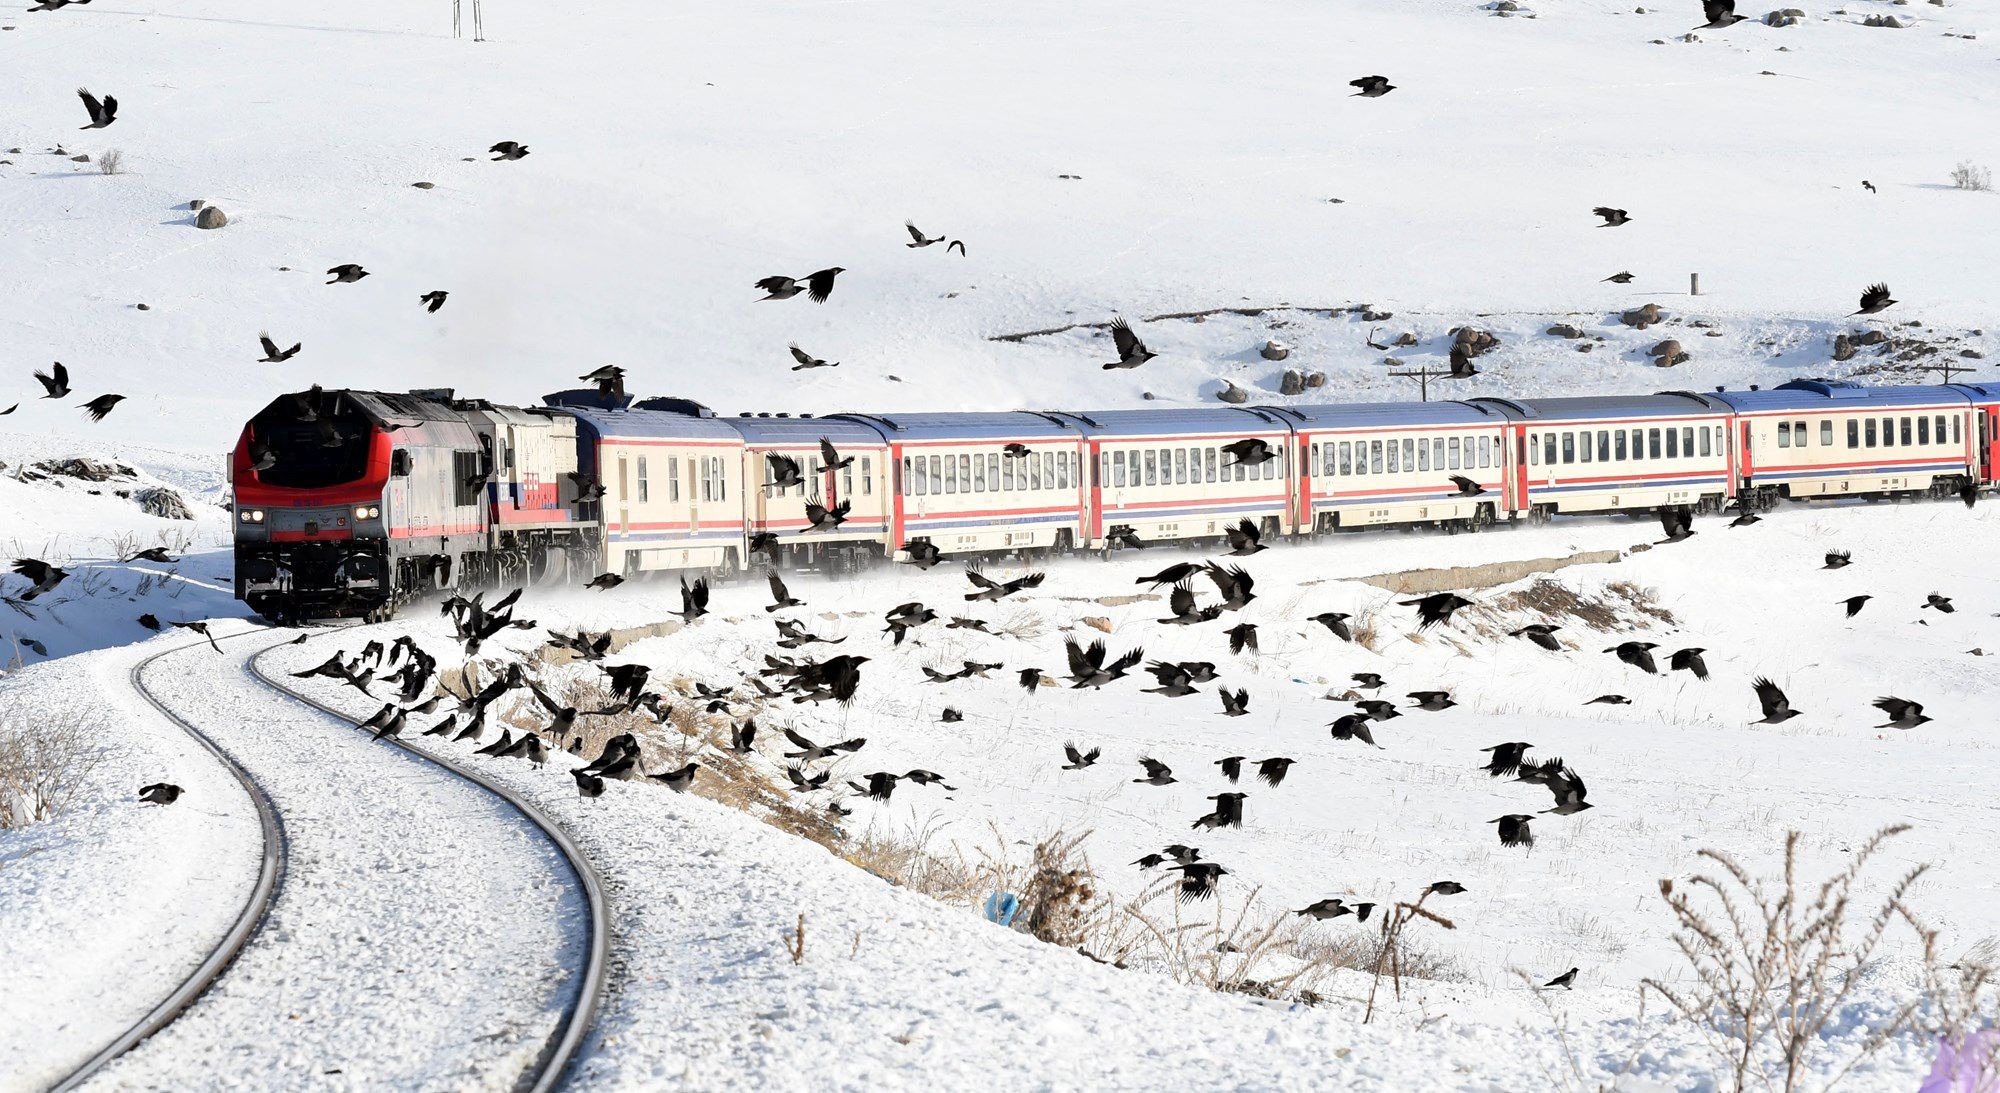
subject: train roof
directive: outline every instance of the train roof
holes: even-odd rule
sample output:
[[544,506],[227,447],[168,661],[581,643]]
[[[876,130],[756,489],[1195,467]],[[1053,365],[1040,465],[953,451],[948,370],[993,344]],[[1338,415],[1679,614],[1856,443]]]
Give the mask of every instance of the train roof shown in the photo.
[[327,394],[344,396],[377,421],[386,423],[443,422],[464,423],[460,413],[447,403],[418,392],[409,393],[341,390],[327,392]]
[[559,396],[548,396],[549,403],[575,416],[581,424],[603,438],[720,439],[741,442],[742,437],[725,419],[666,409],[638,408],[647,404],[662,405],[664,401],[649,400],[631,408],[621,409],[582,405],[574,401],[553,401]]
[[1834,403],[1856,406],[1883,407],[1947,404],[1964,404],[1970,401],[1969,393],[1954,386],[1926,385],[1867,386],[1842,380],[1798,379],[1764,390],[1722,391],[1715,396],[1741,412],[1752,412],[1797,409],[1830,409]]
[[1508,416],[1497,407],[1474,402],[1441,401],[1437,402],[1343,403],[1311,404],[1272,409],[1291,418],[1302,429],[1362,428],[1380,425],[1390,426],[1495,423],[1505,421]]
[[1956,383],[1949,386],[1964,393],[1976,401],[2000,400],[2000,384],[1984,383]]
[[1651,395],[1632,396],[1614,395],[1520,399],[1481,397],[1467,400],[1475,404],[1493,406],[1521,420],[1555,422],[1653,417],[1676,417],[1694,414],[1726,414],[1731,408],[1716,396],[1686,391],[1672,391]]
[[867,425],[889,440],[896,442],[926,439],[1021,439],[1074,438],[1078,430],[1066,424],[1056,415],[1031,411],[1002,411],[998,412],[897,412],[873,414],[842,413],[823,420],[845,420]]
[[1288,431],[1290,427],[1289,408],[1245,407],[1152,408],[1057,412],[1062,419],[1072,422],[1077,430],[1089,435],[1103,437],[1137,437],[1223,434],[1236,435]]
[[816,446],[821,437],[831,441],[836,447],[849,446],[881,447],[883,441],[880,432],[874,426],[843,416],[832,417],[755,415],[747,414],[722,419],[749,444],[764,446]]

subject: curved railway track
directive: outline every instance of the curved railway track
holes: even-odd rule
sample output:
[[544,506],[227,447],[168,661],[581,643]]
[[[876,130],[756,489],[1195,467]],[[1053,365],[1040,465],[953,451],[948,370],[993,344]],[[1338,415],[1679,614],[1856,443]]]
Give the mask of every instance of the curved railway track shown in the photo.
[[[288,845],[283,815],[253,775],[224,747],[165,703],[146,683],[146,670],[161,659],[208,643],[192,642],[150,655],[134,665],[128,677],[136,694],[199,744],[232,774],[253,802],[259,817],[263,846],[257,879],[230,929],[184,981],[140,1019],[51,1088],[56,1093],[81,1088],[114,1061],[171,1024],[225,974],[265,920],[284,887]],[[580,947],[583,956],[560,1015],[534,1062],[512,1087],[520,1093],[545,1093],[560,1086],[578,1055],[599,1008],[607,977],[609,925],[606,903],[597,872],[566,832],[542,811],[519,794],[469,769],[393,739],[389,741],[415,760],[441,768],[502,800],[556,848],[575,882],[586,911],[588,937]],[[284,643],[275,643],[251,655],[245,666],[246,675],[260,686],[359,730],[357,720],[278,681],[260,667],[262,658]],[[230,642],[269,631],[262,628],[216,638],[217,642]]]

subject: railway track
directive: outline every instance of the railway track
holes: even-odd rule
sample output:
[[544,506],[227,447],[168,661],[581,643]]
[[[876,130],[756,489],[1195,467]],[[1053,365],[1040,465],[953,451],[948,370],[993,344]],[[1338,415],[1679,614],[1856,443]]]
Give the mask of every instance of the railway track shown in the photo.
[[[282,809],[248,763],[173,707],[148,681],[148,670],[165,658],[207,646],[207,642],[194,642],[156,653],[135,664],[129,676],[134,692],[221,762],[249,794],[259,815],[263,845],[258,877],[229,930],[186,979],[140,1019],[52,1087],[56,1092],[77,1089],[106,1074],[107,1069],[158,1033],[169,1028],[215,986],[229,983],[228,972],[268,924],[286,889],[293,844]],[[606,982],[609,926],[606,902],[594,868],[562,828],[521,795],[455,763],[391,740],[411,760],[449,771],[456,779],[498,799],[556,853],[576,891],[585,937],[578,939],[576,965],[565,977],[560,1011],[527,1067],[507,1087],[520,1093],[543,1093],[561,1086],[596,1016]],[[283,642],[253,652],[243,665],[243,676],[254,685],[361,733],[356,720],[275,680],[258,662]],[[231,643],[271,631],[262,628],[217,638],[219,643]]]

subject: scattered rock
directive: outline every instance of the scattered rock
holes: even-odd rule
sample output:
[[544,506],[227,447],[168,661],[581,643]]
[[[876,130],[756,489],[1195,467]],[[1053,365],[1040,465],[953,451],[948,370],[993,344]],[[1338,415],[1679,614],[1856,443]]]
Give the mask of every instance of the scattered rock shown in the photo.
[[1334,204],[1344,204],[1345,200],[1338,197],[1330,197],[1326,199],[1327,203]]
[[1393,316],[1392,312],[1374,310],[1370,304],[1361,309],[1361,320],[1368,322],[1376,322],[1385,321]]
[[1260,348],[1260,353],[1263,359],[1271,361],[1281,361],[1286,359],[1292,351],[1288,345],[1275,339],[1270,339]]
[[133,498],[142,511],[160,518],[178,520],[194,520],[194,514],[176,491],[167,487],[146,487],[135,492]]
[[1224,379],[1225,387],[1215,396],[1222,402],[1234,405],[1246,404],[1250,398],[1250,393],[1236,385],[1231,381]]
[[143,303],[134,304],[136,310],[145,311],[151,310],[150,305]]
[[1669,339],[1656,344],[1649,352],[1655,359],[1654,364],[1659,367],[1671,367],[1690,360],[1692,355],[1683,350],[1680,341]]
[[1287,396],[1295,396],[1303,393],[1306,388],[1305,374],[1296,369],[1286,369],[1281,377],[1280,394]]
[[1640,308],[1622,313],[1621,320],[1624,324],[1643,330],[1662,321],[1662,313],[1657,304],[1649,303]]
[[1419,338],[1415,333],[1406,331],[1395,340],[1393,344],[1400,347],[1412,347],[1419,344]]
[[415,188],[427,190],[435,188],[435,184],[428,181],[420,181],[410,184]]
[[1086,616],[1078,620],[1084,625],[1104,633],[1109,634],[1113,632],[1112,621],[1108,617]]
[[1867,27],[1898,29],[1903,29],[1907,25],[1893,15],[1882,16],[1878,15],[1869,15],[1862,24]]
[[1960,350],[1959,357],[1967,359],[1983,359],[1984,355],[1981,351],[1969,348]]
[[22,468],[23,476],[35,481],[54,477],[73,478],[90,482],[137,479],[137,472],[128,465],[75,457],[63,459],[39,461]]
[[1469,327],[1460,327],[1453,330],[1455,352],[1460,349],[1468,359],[1477,357],[1501,345],[1496,336],[1489,332]]
[[1305,378],[1306,388],[1313,389],[1323,388],[1329,380],[1326,373],[1322,371],[1313,371],[1308,373]]
[[1577,344],[1574,348],[1581,353],[1588,353],[1593,351],[1595,347],[1594,343],[1585,341]]
[[1585,335],[1580,329],[1568,324],[1557,324],[1550,327],[1545,333],[1551,336],[1573,339],[1581,338]]
[[229,223],[228,216],[217,206],[206,206],[198,212],[195,223],[198,228],[211,230],[222,228]]
[[91,157],[87,154],[80,154],[70,157],[72,162],[83,163],[87,163],[91,162]]
[[1859,346],[1871,346],[1888,342],[1889,338],[1886,332],[1878,329],[1869,329],[1853,335],[1853,343]]
[[1844,362],[1856,355],[1857,350],[1851,338],[1845,333],[1835,335],[1832,352],[1833,361]]
[[1766,25],[1772,27],[1787,27],[1795,25],[1800,21],[1799,17],[1783,11],[1774,10],[1768,13],[1764,19]]

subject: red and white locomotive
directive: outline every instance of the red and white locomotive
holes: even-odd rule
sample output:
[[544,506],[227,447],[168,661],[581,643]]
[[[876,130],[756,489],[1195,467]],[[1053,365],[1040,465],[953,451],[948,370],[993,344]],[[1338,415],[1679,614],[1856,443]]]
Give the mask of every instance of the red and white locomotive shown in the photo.
[[[500,407],[444,392],[314,391],[280,397],[246,425],[235,452],[237,595],[263,614],[381,616],[425,590],[590,573],[736,572],[760,556],[776,564],[852,568],[926,543],[943,555],[1110,549],[1120,543],[1212,540],[1247,518],[1273,538],[1397,524],[1467,529],[1565,514],[1768,507],[1780,499],[1974,494],[1993,485],[2000,448],[2000,385],[1864,386],[1841,381],[1797,380],[1770,389],[1537,399],[1092,411],[719,416],[691,400],[564,391],[533,408]],[[1269,458],[1238,460],[1245,447]]]

